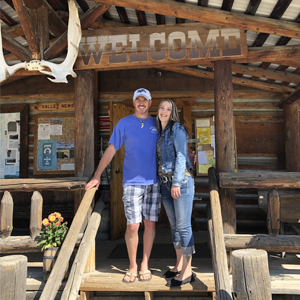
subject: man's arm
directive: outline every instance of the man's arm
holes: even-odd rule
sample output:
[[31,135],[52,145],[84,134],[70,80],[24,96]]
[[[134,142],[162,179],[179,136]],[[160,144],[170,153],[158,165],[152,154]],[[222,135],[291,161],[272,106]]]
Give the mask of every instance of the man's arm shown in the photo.
[[90,188],[94,187],[98,188],[100,184],[101,180],[101,175],[109,163],[110,163],[116,152],[116,151],[113,145],[111,143],[105,151],[100,161],[96,171],[94,174],[93,178],[88,182],[85,188],[85,190],[89,190]]

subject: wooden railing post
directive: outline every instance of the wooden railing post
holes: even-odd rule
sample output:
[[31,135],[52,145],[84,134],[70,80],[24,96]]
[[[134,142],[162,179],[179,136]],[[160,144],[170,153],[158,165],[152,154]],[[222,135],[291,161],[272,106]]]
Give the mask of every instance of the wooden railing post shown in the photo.
[[245,250],[236,250],[232,252],[231,260],[232,270],[233,294],[233,298],[236,300],[248,300],[252,299],[267,300],[272,300],[271,287],[271,283],[269,274],[268,257],[266,250],[250,249]]
[[89,209],[96,191],[96,187],[86,191],[77,212],[74,218],[71,226],[62,246],[59,254],[55,264],[47,282],[41,295],[40,300],[53,300],[55,297],[64,275],[61,271],[65,269],[68,263],[74,248],[78,236],[81,228]]
[[81,282],[84,272],[85,267],[89,259],[90,253],[93,248],[94,243],[95,239],[101,220],[101,215],[104,209],[104,202],[97,202],[93,213],[90,219],[83,238],[78,250],[69,275],[68,281],[65,287],[62,295],[61,300],[75,300],[77,297]]
[[224,239],[223,232],[223,227],[220,202],[219,196],[217,180],[216,175],[215,168],[211,167],[208,171],[209,180],[210,200],[211,219],[210,226],[210,233],[213,261],[215,283],[216,291],[218,300],[232,300],[231,291],[231,287],[228,269],[228,265]]
[[13,199],[11,195],[8,191],[5,191],[1,201],[0,218],[0,236],[2,239],[6,238],[10,236],[13,229]]
[[30,224],[30,237],[33,239],[39,234],[41,230],[42,220],[43,199],[42,195],[37,191],[35,191],[32,196],[31,201],[31,205]]
[[268,192],[267,197],[267,223],[268,231],[269,235],[270,235],[274,237],[278,235],[280,230],[280,198],[276,188],[273,188]]

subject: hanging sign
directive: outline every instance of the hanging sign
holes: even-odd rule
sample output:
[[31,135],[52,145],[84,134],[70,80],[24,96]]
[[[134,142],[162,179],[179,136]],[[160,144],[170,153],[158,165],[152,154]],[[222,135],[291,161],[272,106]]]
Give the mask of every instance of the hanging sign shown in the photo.
[[99,130],[103,131],[110,130],[110,121],[109,116],[100,116],[99,119]]
[[66,101],[64,102],[54,102],[36,103],[34,106],[34,111],[38,113],[39,112],[74,112],[74,101]]
[[193,65],[211,61],[228,59],[232,60],[246,58],[247,54],[246,34],[244,30],[233,28],[222,28],[216,25],[205,26],[200,23],[187,23],[178,25],[166,25],[139,27],[114,28],[89,31],[84,31],[79,48],[79,52],[75,67],[82,69],[90,69],[95,68],[101,70],[128,68],[137,68],[173,65]]

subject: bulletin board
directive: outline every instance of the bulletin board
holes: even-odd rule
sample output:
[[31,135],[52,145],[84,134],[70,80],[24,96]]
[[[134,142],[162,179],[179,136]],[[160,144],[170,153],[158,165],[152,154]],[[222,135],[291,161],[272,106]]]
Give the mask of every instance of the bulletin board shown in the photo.
[[34,149],[34,161],[33,174],[36,175],[62,174],[64,175],[68,174],[73,175],[75,174],[75,160],[74,156],[75,146],[75,121],[74,114],[56,114],[54,115],[36,115],[35,120]]
[[[213,116],[208,118],[196,118],[194,123],[195,125],[195,138],[200,140],[196,143],[195,147],[197,155],[196,159],[197,161],[196,166],[196,170],[197,176],[208,176],[208,169],[211,167],[215,167],[216,163],[215,142],[215,121]],[[236,172],[237,170],[237,162],[236,140],[235,125],[234,127],[234,166]],[[235,119],[233,123],[235,124]]]

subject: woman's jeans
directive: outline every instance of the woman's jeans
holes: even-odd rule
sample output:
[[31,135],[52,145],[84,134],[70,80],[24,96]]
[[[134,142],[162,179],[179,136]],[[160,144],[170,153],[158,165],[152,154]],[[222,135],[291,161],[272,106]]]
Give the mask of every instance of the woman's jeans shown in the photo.
[[181,196],[177,199],[172,199],[171,192],[172,182],[168,181],[165,183],[161,181],[161,188],[160,186],[162,199],[170,224],[172,238],[175,249],[181,249],[183,254],[191,254],[195,253],[193,236],[191,222],[191,217],[193,205],[194,191],[194,181],[193,177],[188,176],[184,176],[184,179],[180,188]]

